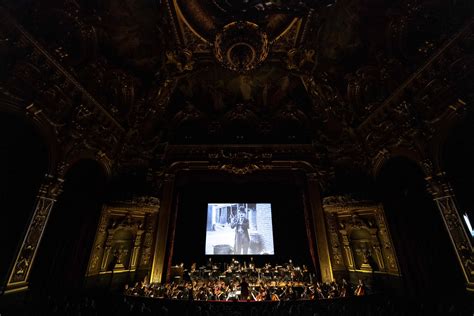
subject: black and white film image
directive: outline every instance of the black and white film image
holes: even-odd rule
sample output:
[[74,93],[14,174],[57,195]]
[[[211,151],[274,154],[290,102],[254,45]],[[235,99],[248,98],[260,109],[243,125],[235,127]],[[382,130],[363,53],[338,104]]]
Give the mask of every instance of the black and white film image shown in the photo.
[[205,255],[274,255],[274,250],[271,203],[209,203],[208,207]]

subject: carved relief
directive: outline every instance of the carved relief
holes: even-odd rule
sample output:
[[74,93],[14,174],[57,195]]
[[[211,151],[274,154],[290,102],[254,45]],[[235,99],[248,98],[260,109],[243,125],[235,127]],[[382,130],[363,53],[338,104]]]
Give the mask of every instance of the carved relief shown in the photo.
[[460,262],[467,281],[471,287],[474,282],[474,249],[472,244],[463,225],[457,208],[453,191],[449,183],[446,179],[446,175],[442,172],[427,177],[428,190],[431,194],[440,212]]
[[[399,146],[411,147],[415,151],[425,147],[426,141],[436,136],[441,121],[455,118],[454,114],[467,104],[462,100],[470,94],[469,89],[461,88],[456,91],[456,95],[452,94],[452,87],[460,86],[458,80],[472,73],[472,67],[468,66],[471,53],[462,44],[472,33],[473,21],[471,21],[441,47],[435,56],[424,64],[415,75],[411,76],[368,116],[356,129],[357,134],[365,138],[366,151],[373,157],[381,150]],[[451,68],[453,64],[466,65],[459,68]],[[450,69],[457,69],[455,77],[451,74]],[[402,23],[393,27],[404,27]]]
[[149,215],[147,215],[146,224],[144,235],[143,246],[143,250],[141,256],[141,265],[145,267],[151,265],[151,256],[154,238],[154,230],[156,226],[157,217],[157,213],[153,213]]
[[221,31],[217,33],[214,43],[214,54],[216,59],[225,67],[231,70],[242,73],[252,70],[265,61],[268,55],[270,47],[268,36],[257,24],[246,21],[240,21],[236,22],[232,22],[224,26]]
[[107,204],[103,208],[92,251],[90,257],[87,275],[90,276],[113,270],[117,271],[122,270],[133,271],[137,269],[146,269],[150,267],[151,262],[150,257],[151,249],[153,245],[153,237],[156,224],[156,220],[159,209],[159,199],[152,197],[140,196],[127,201],[120,201]]
[[178,75],[193,70],[194,66],[193,55],[192,51],[187,49],[177,51],[166,51],[166,59],[165,63],[168,67],[168,69],[171,74]]
[[239,175],[248,174],[258,170],[268,170],[272,169],[271,158],[272,160],[272,153],[266,153],[258,154],[243,152],[232,152],[226,153],[223,151],[219,151],[221,152],[208,154],[209,162],[208,170],[219,170]]
[[[359,201],[347,196],[332,196],[324,198],[323,203],[328,230],[330,246],[333,250],[331,258],[335,270],[350,271],[375,271],[386,273],[399,275],[399,271],[398,266],[390,237],[387,229],[382,207],[374,202],[368,201]],[[341,252],[339,239],[342,244],[342,249],[343,263],[339,258]],[[339,250],[339,254],[335,255],[335,250]],[[334,225],[337,221],[338,225]]]
[[50,175],[46,175],[45,181],[40,187],[35,206],[34,212],[24,240],[19,251],[8,280],[7,289],[13,289],[19,286],[25,286],[27,283],[31,267],[36,255],[37,250],[39,245],[51,211],[55,203],[57,198],[62,191],[63,180]]
[[315,69],[317,64],[316,59],[316,53],[314,49],[302,49],[292,48],[287,52],[286,67],[289,71],[293,71],[299,73],[304,73],[311,74]]
[[364,114],[373,110],[373,108],[379,105],[385,98],[387,93],[380,70],[374,66],[366,66],[359,69],[353,74],[347,75],[346,78],[348,80],[347,91],[347,99],[356,109],[359,113]]
[[333,260],[333,269],[336,270],[344,269],[345,268],[343,260],[342,249],[341,245],[339,241],[339,235],[337,222],[337,218],[335,214],[326,214],[327,228],[328,233],[329,237],[329,241],[331,248],[331,257]]

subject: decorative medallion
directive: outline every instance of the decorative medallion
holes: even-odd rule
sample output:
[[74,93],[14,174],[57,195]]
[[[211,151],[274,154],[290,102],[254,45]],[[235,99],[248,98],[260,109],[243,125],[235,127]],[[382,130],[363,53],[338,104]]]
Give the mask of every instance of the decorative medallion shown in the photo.
[[217,60],[225,67],[231,70],[242,73],[255,69],[259,65],[267,58],[270,46],[267,34],[259,28],[257,24],[246,21],[240,21],[227,24],[215,37],[214,46],[214,53]]

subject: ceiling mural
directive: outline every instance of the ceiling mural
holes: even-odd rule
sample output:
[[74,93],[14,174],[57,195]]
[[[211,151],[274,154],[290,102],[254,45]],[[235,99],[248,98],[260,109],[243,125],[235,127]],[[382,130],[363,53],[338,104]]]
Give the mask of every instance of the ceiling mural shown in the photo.
[[267,6],[279,7],[279,3],[275,1],[269,1],[264,4],[260,2],[252,1],[199,0],[195,1],[175,0],[171,0],[178,15],[197,35],[209,42],[213,42],[216,32],[220,31],[226,25],[235,21],[247,21],[259,24],[263,31],[267,33],[271,42],[282,35],[295,18],[294,12],[285,12],[283,9],[279,10],[266,9]]
[[[298,136],[300,141],[309,141],[308,137],[303,135],[311,134],[309,127],[310,101],[300,77],[290,74],[283,69],[267,66],[262,66],[251,74],[241,74],[230,71],[218,66],[208,68],[204,71],[198,71],[179,80],[171,98],[168,114],[170,118],[170,129],[179,130],[184,126],[188,126],[188,135],[180,135],[186,139],[175,139],[175,141],[190,141],[199,134],[210,142],[220,142],[224,140],[233,143],[249,142],[248,137],[254,138],[258,137],[260,142],[296,142]],[[286,135],[281,135],[282,126],[293,126],[295,130],[288,130]],[[189,128],[189,121],[200,122],[194,132]],[[239,136],[239,123],[243,128]],[[226,128],[236,128],[232,133]],[[275,137],[279,132],[281,137]],[[206,124],[205,128],[199,124]]]
[[0,94],[24,105],[22,109],[51,128],[66,160],[81,151],[87,151],[113,162],[117,169],[163,164],[169,145],[237,144],[242,145],[275,144],[300,144],[312,147],[320,169],[328,172],[339,163],[367,166],[385,149],[401,145],[418,151],[424,150],[419,141],[433,136],[442,117],[450,117],[445,111],[461,107],[472,93],[470,81],[472,70],[472,0],[442,2],[426,0],[381,1],[375,0],[249,1],[225,0],[116,0],[49,0],[41,1],[21,0],[0,5],[0,58],[5,61],[0,72]]

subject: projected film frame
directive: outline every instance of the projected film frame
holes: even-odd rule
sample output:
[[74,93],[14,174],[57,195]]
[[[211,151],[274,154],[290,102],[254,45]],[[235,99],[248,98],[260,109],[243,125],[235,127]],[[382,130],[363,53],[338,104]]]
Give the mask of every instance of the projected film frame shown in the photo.
[[274,255],[274,247],[272,218],[271,203],[209,203],[207,221],[205,255]]

